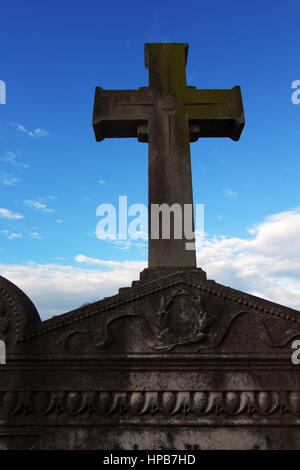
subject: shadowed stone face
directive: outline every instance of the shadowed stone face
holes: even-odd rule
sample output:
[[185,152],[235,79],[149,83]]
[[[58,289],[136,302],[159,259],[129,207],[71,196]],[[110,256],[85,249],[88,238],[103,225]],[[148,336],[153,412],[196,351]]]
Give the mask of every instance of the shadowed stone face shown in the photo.
[[[239,86],[229,90],[199,90],[192,86],[187,86],[185,69],[189,44],[165,44],[156,43],[145,45],[145,64],[149,71],[149,86],[133,90],[106,90],[96,87],[93,122],[96,140],[100,141],[107,137],[137,137],[140,142],[149,142],[149,267],[196,267],[195,249],[186,250],[186,243],[195,241],[186,238],[183,225],[184,217],[182,219],[182,239],[176,239],[174,232],[174,221],[171,222],[170,239],[163,239],[161,230],[158,240],[151,238],[151,208],[153,204],[180,205],[183,213],[184,205],[193,203],[189,144],[201,137],[228,137],[238,141],[244,124],[243,109]],[[190,226],[195,227],[192,219]]]

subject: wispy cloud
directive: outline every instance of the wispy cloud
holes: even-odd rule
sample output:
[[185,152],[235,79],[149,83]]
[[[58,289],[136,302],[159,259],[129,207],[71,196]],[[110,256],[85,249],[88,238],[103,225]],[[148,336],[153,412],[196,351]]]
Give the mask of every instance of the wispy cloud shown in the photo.
[[23,133],[35,138],[38,137],[45,137],[49,135],[49,132],[44,129],[38,128],[37,128],[32,131],[27,130],[24,125],[17,123],[13,123],[11,124],[15,127],[18,132]]
[[8,230],[1,230],[0,234],[1,233],[6,236],[6,238],[10,240],[15,239],[21,238],[28,239],[36,239],[36,240],[40,239],[44,239],[45,237],[38,232],[37,231],[33,231],[31,232],[27,230],[22,231],[24,232],[19,232]]
[[121,240],[123,239],[117,240],[119,239],[113,239],[115,240],[110,240],[117,248],[122,250],[126,250],[130,249],[133,245],[132,241],[128,239],[126,240]]
[[34,136],[37,137],[44,137],[49,135],[48,131],[44,130],[45,129],[36,128],[33,132]]
[[142,252],[147,248],[148,244],[147,236],[146,232],[140,232],[145,236],[134,239],[122,239],[117,237],[113,235],[111,237],[109,236],[102,237],[98,236],[96,232],[88,232],[87,235],[91,237],[95,236],[99,239],[109,243],[113,245],[115,249],[124,250],[128,250],[136,248],[141,252]]
[[99,184],[103,185],[107,185],[108,183],[104,180],[101,179],[97,182],[99,182]]
[[22,214],[14,213],[13,212],[9,210],[4,208],[0,208],[0,217],[10,219],[22,219],[24,216]]
[[232,199],[237,198],[238,196],[237,192],[234,190],[229,188],[224,191],[224,192],[226,196]]
[[8,174],[1,172],[0,175],[0,183],[5,186],[13,186],[20,181],[19,179],[9,174]]
[[11,240],[12,239],[23,238],[23,234],[19,232],[12,232],[8,230],[2,230],[1,233],[3,233],[7,238]]
[[39,211],[47,213],[54,212],[54,209],[50,208],[47,207],[46,204],[42,203],[38,201],[30,200],[25,200],[24,203],[26,206],[31,207]]
[[135,270],[138,266],[142,269],[144,269],[145,262],[129,261],[120,262],[118,261],[107,261],[95,258],[92,258],[82,254],[75,256],[75,261],[89,265],[98,266],[104,267],[112,269],[116,269],[116,268],[124,270]]
[[1,159],[2,162],[9,163],[13,165],[16,169],[27,168],[31,167],[30,166],[19,160],[19,152],[7,151]]
[[43,239],[44,237],[38,232],[31,232],[30,234],[30,238],[35,239]]
[[129,239],[125,240],[119,239],[109,240],[114,244],[115,248],[122,250],[128,250],[136,248],[142,253],[146,250],[148,245],[148,241],[140,238],[135,240],[134,239],[130,240]]

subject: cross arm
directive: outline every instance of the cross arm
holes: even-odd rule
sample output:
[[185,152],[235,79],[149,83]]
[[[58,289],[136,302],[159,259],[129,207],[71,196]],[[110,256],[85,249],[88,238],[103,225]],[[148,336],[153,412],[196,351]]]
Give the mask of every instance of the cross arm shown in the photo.
[[200,137],[229,137],[236,141],[238,141],[245,123],[240,87],[237,86],[231,89],[219,90],[199,90],[192,87],[187,87],[185,95],[185,109],[188,115],[191,137],[191,141],[195,141]]
[[97,141],[101,141],[105,138],[118,137],[137,137],[138,127],[146,126],[149,116],[150,110],[152,109],[153,103],[149,95],[148,87],[142,87],[137,90],[105,90],[100,87],[96,87],[94,103],[93,125],[95,136]]

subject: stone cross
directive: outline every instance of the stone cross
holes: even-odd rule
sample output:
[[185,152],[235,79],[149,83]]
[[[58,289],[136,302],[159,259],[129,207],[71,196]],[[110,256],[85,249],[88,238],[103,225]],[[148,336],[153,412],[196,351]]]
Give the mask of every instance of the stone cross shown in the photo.
[[[133,90],[104,90],[100,87],[96,87],[93,120],[94,131],[97,141],[114,137],[137,137],[139,141],[149,143],[148,203],[149,221],[149,242],[148,263],[150,268],[161,267],[173,267],[192,268],[196,267],[196,256],[194,243],[191,249],[186,249],[188,242],[191,246],[192,239],[186,236],[182,225],[183,235],[179,240],[174,232],[174,217],[171,221],[170,239],[163,239],[161,229],[158,239],[151,238],[151,209],[154,204],[180,205],[183,214],[186,203],[192,208],[193,202],[189,143],[195,141],[200,137],[228,137],[238,141],[244,125],[244,118],[240,87],[237,86],[228,90],[200,90],[193,86],[187,86],[185,68],[187,59],[188,43],[153,43],[145,45],[145,65],[149,71],[149,86]],[[194,229],[193,215],[191,209],[191,224]]]

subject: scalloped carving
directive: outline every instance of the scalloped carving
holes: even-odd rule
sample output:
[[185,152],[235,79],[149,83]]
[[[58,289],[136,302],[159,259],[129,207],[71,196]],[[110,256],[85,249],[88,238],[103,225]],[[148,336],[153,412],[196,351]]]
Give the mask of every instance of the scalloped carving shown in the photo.
[[4,305],[0,303],[0,339],[6,339],[6,337],[10,324],[7,314],[7,309]]
[[197,416],[220,415],[233,417],[240,415],[248,416],[252,415],[264,417],[276,414],[281,415],[285,413],[300,416],[300,391],[200,391],[117,391],[105,392],[79,391],[57,392],[46,391],[34,392],[19,392],[0,392],[1,414],[11,416],[18,414],[28,415],[28,414],[41,416],[51,414],[73,416],[95,413],[99,415],[107,416],[115,414],[127,414],[135,416],[148,415],[163,415],[170,416],[191,414]]

